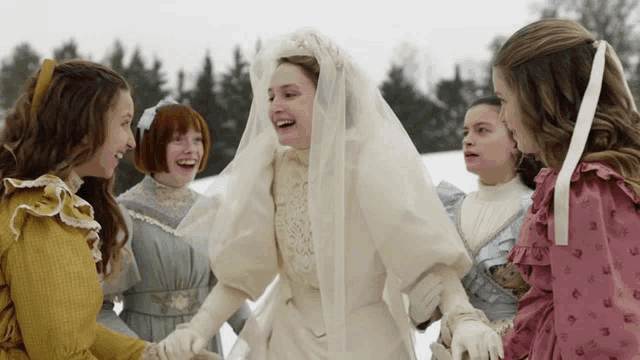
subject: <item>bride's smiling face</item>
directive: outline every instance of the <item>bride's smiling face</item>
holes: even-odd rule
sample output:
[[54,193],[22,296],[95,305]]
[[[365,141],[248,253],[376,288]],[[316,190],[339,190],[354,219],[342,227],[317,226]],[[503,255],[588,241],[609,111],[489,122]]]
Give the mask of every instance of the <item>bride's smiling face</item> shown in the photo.
[[290,146],[300,150],[309,149],[311,140],[313,105],[316,89],[314,83],[304,72],[300,66],[289,63],[283,63],[277,67],[272,77],[270,87],[268,91],[269,101],[269,117],[278,135],[280,144]]

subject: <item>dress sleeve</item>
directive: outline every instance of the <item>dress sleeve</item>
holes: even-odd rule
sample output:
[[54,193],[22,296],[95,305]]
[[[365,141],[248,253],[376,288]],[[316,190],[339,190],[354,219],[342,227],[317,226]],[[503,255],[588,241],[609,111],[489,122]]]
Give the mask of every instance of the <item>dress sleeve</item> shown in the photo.
[[[637,241],[640,230],[639,200],[622,181],[606,174],[592,172],[583,176],[571,187],[569,246],[551,246],[550,255],[553,278],[553,294],[557,343],[564,359],[581,358],[639,359],[640,331],[639,325],[640,311],[640,246]],[[553,226],[548,226],[548,235],[551,243],[555,244]],[[553,224],[553,214],[549,215],[549,224]]]
[[239,335],[243,328],[247,320],[251,314],[251,311],[248,305],[244,301],[236,312],[229,318],[227,322],[232,328],[236,335]]
[[118,316],[114,310],[114,302],[117,295],[121,294],[128,289],[141,280],[136,260],[132,250],[132,243],[135,230],[133,221],[129,213],[125,207],[120,204],[120,209],[125,220],[125,223],[129,231],[129,237],[121,251],[119,262],[113,274],[105,279],[102,283],[102,289],[104,296],[103,305],[98,315],[98,323],[108,328],[130,337],[137,338],[137,334]]
[[464,192],[456,187],[452,184],[446,181],[441,181],[436,188],[437,194],[445,209],[449,214],[453,212],[456,204],[461,198],[465,196]]
[[356,194],[364,220],[375,245],[385,266],[401,280],[400,288],[405,291],[423,274],[429,271],[439,264],[452,267],[459,277],[465,276],[471,265],[471,261],[455,227],[449,219],[434,187],[425,176],[426,169],[418,156],[401,156],[377,149],[365,148],[360,158],[358,182],[355,186]]
[[213,229],[210,235],[211,247],[210,254],[212,269],[219,282],[242,292],[252,301],[256,301],[262,294],[278,273],[278,259],[274,226],[275,205],[271,190],[274,176],[274,165],[272,161],[265,164],[259,164],[260,168],[256,170],[256,179],[250,183],[252,188],[242,188],[232,187],[231,192],[222,203],[215,217]]
[[147,343],[116,332],[110,329],[104,327],[99,324],[95,324],[96,340],[91,348],[91,352],[96,358],[101,359],[127,360],[132,359],[140,359],[147,347]]
[[130,337],[134,338],[138,338],[138,335],[117,315],[114,309],[114,302],[111,300],[104,299],[102,307],[98,315],[97,322],[101,325],[105,327],[113,330]]
[[[102,301],[101,293],[94,262],[86,238],[87,230],[64,225],[58,217],[42,217],[30,216],[22,224],[20,237],[7,252],[2,264],[9,285],[25,347],[30,356],[35,359],[53,358],[58,359],[95,359],[90,349],[99,340],[100,329],[96,323],[96,315]],[[144,343],[138,340],[124,338],[117,344],[142,351]]]
[[136,258],[133,253],[132,247],[132,243],[135,239],[136,228],[133,220],[128,210],[122,205],[119,206],[125,220],[125,223],[129,231],[129,237],[120,252],[120,257],[119,262],[115,267],[113,274],[105,279],[102,285],[102,290],[106,300],[111,300],[114,296],[122,293],[137,283],[141,281],[141,277],[139,271]]

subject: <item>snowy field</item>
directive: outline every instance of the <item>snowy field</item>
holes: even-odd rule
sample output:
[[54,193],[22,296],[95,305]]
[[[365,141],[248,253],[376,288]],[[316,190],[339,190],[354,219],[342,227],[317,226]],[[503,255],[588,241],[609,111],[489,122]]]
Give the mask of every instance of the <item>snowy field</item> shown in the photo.
[[[477,189],[477,177],[467,172],[464,162],[462,151],[450,151],[423,155],[423,160],[429,172],[433,183],[437,185],[441,181],[446,180],[464,191],[468,193]],[[416,333],[416,351],[418,360],[425,360],[430,359],[430,355],[429,345],[436,340],[440,328],[439,321],[428,328],[426,332],[422,333]],[[235,342],[236,336],[230,326],[226,322],[221,331],[223,351],[226,356]],[[203,192],[212,184],[220,183],[223,180],[215,176],[207,178],[199,179],[193,182],[190,187],[199,192]],[[121,304],[116,304],[116,311],[119,313],[121,309]],[[252,310],[255,305],[253,302],[247,302]]]

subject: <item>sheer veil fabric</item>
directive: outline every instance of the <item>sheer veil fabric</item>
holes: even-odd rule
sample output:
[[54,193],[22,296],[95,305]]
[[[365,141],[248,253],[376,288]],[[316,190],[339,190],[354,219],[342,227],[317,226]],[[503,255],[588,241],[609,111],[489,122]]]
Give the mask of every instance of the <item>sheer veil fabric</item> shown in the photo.
[[[308,180],[308,206],[329,351],[332,359],[345,359],[347,344],[348,294],[347,285],[354,273],[345,271],[350,258],[344,247],[353,235],[369,237],[386,267],[387,277],[384,298],[402,334],[409,353],[415,359],[411,330],[402,294],[423,273],[440,264],[454,267],[461,278],[468,270],[471,262],[457,233],[447,216],[420,156],[398,119],[383,99],[377,87],[347,54],[313,29],[303,29],[265,43],[250,68],[253,100],[246,128],[234,159],[220,174],[228,180],[221,194],[213,186],[206,195],[219,195],[222,201],[218,210],[205,200],[196,203],[177,230],[208,243],[213,270],[226,266],[239,266],[228,256],[219,256],[230,244],[245,249],[242,262],[253,261],[250,269],[239,268],[236,275],[244,285],[246,294],[262,294],[273,277],[263,278],[278,271],[276,246],[256,250],[254,241],[275,243],[273,199],[271,195],[274,157],[279,146],[277,135],[268,117],[269,104],[267,91],[279,58],[294,55],[311,55],[320,63],[320,75],[313,108]],[[252,358],[260,358],[260,349],[250,349],[275,315],[273,300],[281,289],[276,281],[260,300],[254,315],[247,324],[232,352],[253,352]]]

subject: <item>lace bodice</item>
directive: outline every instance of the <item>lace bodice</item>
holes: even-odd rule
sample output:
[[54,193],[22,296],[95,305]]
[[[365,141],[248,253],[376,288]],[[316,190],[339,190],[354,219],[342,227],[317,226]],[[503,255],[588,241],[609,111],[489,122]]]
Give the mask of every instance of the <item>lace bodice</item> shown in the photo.
[[148,174],[141,182],[119,196],[117,200],[127,208],[136,217],[155,224],[172,233],[187,213],[199,195],[187,186],[180,188],[175,188],[161,184]]
[[273,191],[276,206],[275,215],[275,227],[278,249],[283,259],[283,269],[293,281],[319,288],[313,241],[311,236],[310,221],[308,210],[308,171],[309,151],[300,151],[293,149],[287,149],[277,157]]

